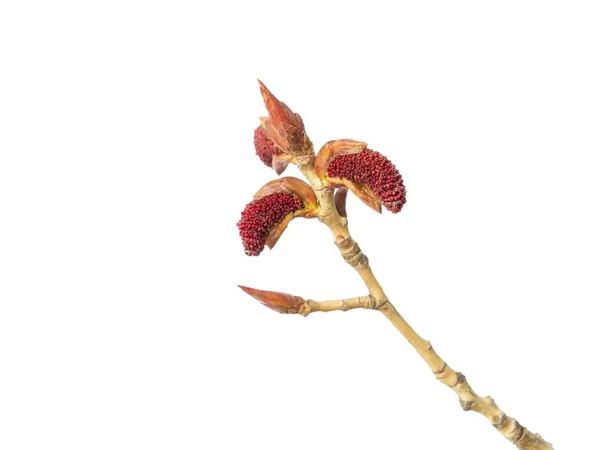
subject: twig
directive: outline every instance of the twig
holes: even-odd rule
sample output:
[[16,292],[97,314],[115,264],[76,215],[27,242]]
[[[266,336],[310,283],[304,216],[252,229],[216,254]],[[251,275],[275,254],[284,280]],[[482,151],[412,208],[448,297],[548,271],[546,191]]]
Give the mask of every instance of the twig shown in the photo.
[[313,312],[345,311],[356,308],[375,309],[384,314],[423,358],[437,379],[455,392],[463,409],[477,412],[485,416],[500,433],[522,450],[550,450],[554,448],[540,436],[531,432],[501,410],[491,397],[480,397],[473,390],[463,374],[452,369],[435,351],[430,342],[422,338],[399,313],[388,299],[370,267],[369,260],[349,232],[345,204],[346,192],[350,190],[372,209],[381,212],[381,206],[395,213],[400,211],[406,199],[402,178],[391,162],[380,154],[366,148],[367,143],[346,139],[328,141],[315,158],[313,146],[305,131],[301,118],[260,83],[269,117],[261,119],[261,125],[255,132],[255,147],[262,161],[280,174],[289,163],[295,163],[309,182],[310,186],[297,178],[285,177],[269,182],[255,194],[255,200],[247,205],[238,224],[247,255],[258,255],[266,245],[272,248],[287,225],[294,217],[317,218],[331,230],[334,242],[344,260],[358,272],[369,291],[369,295],[342,300],[312,301],[286,293],[266,291],[240,286],[247,293],[279,313],[296,313],[306,316]]

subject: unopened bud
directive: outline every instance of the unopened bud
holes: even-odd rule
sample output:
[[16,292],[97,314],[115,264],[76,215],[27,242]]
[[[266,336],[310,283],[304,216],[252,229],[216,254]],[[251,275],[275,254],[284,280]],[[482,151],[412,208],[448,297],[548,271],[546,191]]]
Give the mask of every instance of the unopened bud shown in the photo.
[[348,189],[344,185],[336,190],[334,197],[334,202],[339,215],[342,217],[347,217],[346,206],[347,195]]
[[281,147],[282,152],[293,157],[313,154],[313,147],[312,143],[306,134],[304,125],[302,119],[298,114],[293,112],[286,104],[278,100],[259,79],[260,90],[269,115],[268,119],[262,120],[263,128],[269,138]]
[[245,292],[266,306],[280,313],[287,314],[292,314],[299,313],[300,309],[304,302],[302,298],[289,294],[278,292],[255,289],[240,285],[239,287]]

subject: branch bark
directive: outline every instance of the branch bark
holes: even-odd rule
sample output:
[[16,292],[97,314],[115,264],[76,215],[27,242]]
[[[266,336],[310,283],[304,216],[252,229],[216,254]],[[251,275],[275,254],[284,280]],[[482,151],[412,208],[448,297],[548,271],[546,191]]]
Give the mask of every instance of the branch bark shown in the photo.
[[318,219],[328,227],[333,235],[335,243],[345,261],[355,269],[363,280],[369,291],[369,296],[346,300],[322,302],[313,302],[306,315],[313,311],[325,311],[351,309],[347,306],[360,307],[368,300],[370,306],[385,315],[425,361],[437,379],[455,392],[458,396],[461,407],[466,411],[474,411],[484,415],[502,435],[522,450],[553,450],[552,445],[544,440],[540,435],[533,433],[522,425],[515,419],[505,414],[491,397],[481,397],[475,393],[463,374],[452,369],[435,351],[430,342],[422,338],[399,313],[388,299],[372,271],[367,257],[353,239],[349,231],[347,218],[340,215],[335,206],[333,189],[326,187],[314,171],[314,154],[296,157],[297,165],[310,183],[316,195],[319,208]]
[[346,311],[359,308],[368,309],[376,309],[376,302],[372,296],[368,295],[369,296],[363,296],[340,300],[315,301],[311,300],[303,300],[303,302],[299,309],[299,314],[307,317],[310,313],[317,312]]

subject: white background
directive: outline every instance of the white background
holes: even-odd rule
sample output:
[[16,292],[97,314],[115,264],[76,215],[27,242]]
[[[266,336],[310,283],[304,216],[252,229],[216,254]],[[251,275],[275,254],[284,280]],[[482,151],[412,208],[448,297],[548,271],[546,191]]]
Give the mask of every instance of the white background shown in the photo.
[[230,2],[5,2],[0,14],[0,449],[418,449],[447,448],[500,450],[512,448],[481,415],[461,411],[454,393],[436,381],[411,347],[380,314],[369,310],[298,317],[276,315],[242,293],[235,284],[288,292],[314,299],[335,299],[366,293],[358,277],[339,257],[328,230],[316,221],[294,220],[274,250],[253,259],[245,256],[235,227],[240,211],[259,187],[276,176],[253,155],[252,134],[264,110],[256,82],[257,76],[302,116],[316,147],[330,139],[347,137],[365,141],[394,161],[408,185],[408,203],[400,215],[376,214],[351,197],[348,206],[351,227],[392,302],[454,368],[465,373],[478,393],[492,395],[504,410],[563,450],[597,446],[598,359],[599,233],[600,16],[597,2],[568,1],[440,2]]

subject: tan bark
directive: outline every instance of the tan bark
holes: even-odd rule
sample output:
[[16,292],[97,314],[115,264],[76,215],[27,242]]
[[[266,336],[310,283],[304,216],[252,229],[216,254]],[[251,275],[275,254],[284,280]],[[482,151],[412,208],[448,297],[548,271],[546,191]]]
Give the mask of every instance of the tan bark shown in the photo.
[[315,311],[323,311],[346,310],[354,308],[375,308],[385,315],[422,357],[438,380],[453,390],[458,396],[461,407],[466,411],[475,411],[485,416],[500,433],[521,450],[553,450],[552,445],[544,440],[541,436],[530,431],[513,418],[505,414],[497,405],[491,397],[480,397],[473,390],[463,374],[452,369],[435,351],[430,342],[422,338],[397,311],[388,299],[372,271],[368,259],[350,235],[347,218],[339,215],[334,203],[333,190],[325,186],[315,172],[313,155],[297,156],[296,161],[300,169],[314,189],[319,207],[319,220],[330,228],[343,259],[355,269],[361,277],[369,291],[369,296],[343,300],[319,302],[305,300],[299,313],[306,315]]
[[364,296],[341,300],[316,301],[303,299],[302,305],[300,306],[299,313],[304,316],[308,316],[310,313],[317,312],[346,311],[359,308],[368,309],[376,309],[377,306],[374,298],[370,296]]

